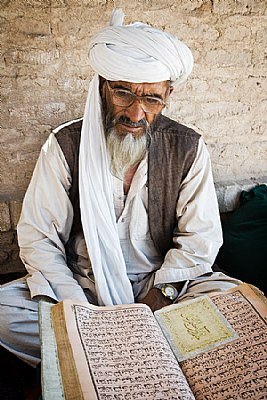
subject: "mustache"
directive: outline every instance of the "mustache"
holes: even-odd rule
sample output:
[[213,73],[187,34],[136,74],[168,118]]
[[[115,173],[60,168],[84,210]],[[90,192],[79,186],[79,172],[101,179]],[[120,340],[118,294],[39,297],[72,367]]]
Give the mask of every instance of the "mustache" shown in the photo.
[[119,118],[115,118],[112,120],[112,124],[113,126],[117,124],[117,123],[121,123],[126,124],[132,127],[140,127],[144,126],[146,128],[148,127],[148,123],[146,119],[144,118],[138,121],[139,122],[134,122],[129,118],[125,116],[120,116]]
[[114,127],[117,123],[125,123],[130,126],[135,127],[139,127],[144,126],[145,128],[145,134],[147,142],[146,147],[147,151],[148,150],[151,144],[152,139],[151,132],[151,128],[148,123],[146,119],[144,118],[137,122],[133,122],[131,119],[126,116],[121,116],[117,118],[112,118],[112,116],[110,112],[109,111],[106,115],[105,120],[105,126],[106,128],[105,133],[107,138],[109,134],[109,133]]

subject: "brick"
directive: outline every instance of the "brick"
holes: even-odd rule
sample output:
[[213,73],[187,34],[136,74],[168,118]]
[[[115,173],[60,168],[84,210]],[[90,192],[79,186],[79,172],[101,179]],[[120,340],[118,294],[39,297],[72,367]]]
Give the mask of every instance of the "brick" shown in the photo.
[[213,0],[213,12],[217,14],[224,15],[230,15],[234,14],[247,15],[255,14],[260,15],[266,15],[267,5],[265,0]]
[[11,230],[9,230],[5,232],[1,232],[0,230],[0,248],[3,249],[12,248],[15,240],[16,235],[15,231]]
[[68,1],[66,0],[51,0],[51,7],[54,8],[63,8],[61,7],[65,8],[67,5]]
[[41,13],[43,14],[38,13],[38,19],[36,18],[28,18],[24,16],[20,18],[18,18],[14,21],[14,25],[12,27],[16,32],[20,32],[24,34],[28,35],[32,38],[35,36],[47,36],[51,34],[50,18],[49,14]]
[[237,67],[242,66],[247,66],[252,64],[252,56],[251,51],[244,49],[241,46],[238,50],[234,47],[229,46],[225,49],[221,49],[211,50],[206,53],[205,58],[206,65],[209,65],[210,68],[213,68],[217,66],[226,67],[233,66]]
[[11,224],[9,208],[8,202],[4,201],[0,201],[0,231],[3,232],[7,231],[11,229]]
[[[103,6],[106,4],[106,0],[66,0],[67,4],[70,5],[70,3],[72,7],[82,7],[95,8],[102,6]],[[117,4],[116,7],[119,7]]]
[[[267,141],[264,142],[242,143],[242,134],[238,138],[240,143],[231,143],[231,131],[228,137],[229,142],[219,145],[215,143],[208,143],[208,148],[210,152],[213,163],[214,178],[217,183],[225,180],[234,181],[240,179],[244,179],[247,177],[256,179],[266,175],[267,151]],[[254,156],[259,159],[256,163],[250,163]]]
[[57,80],[57,85],[59,89],[64,91],[67,92],[71,90],[78,90],[87,91],[88,89],[88,80],[85,78],[79,78],[81,77],[75,78],[70,78],[66,76],[67,77],[62,77]]
[[9,256],[8,252],[1,250],[0,251],[0,266],[4,264],[8,261],[9,257]]
[[19,257],[19,249],[17,240],[16,231],[10,230],[6,232],[0,232],[0,274],[15,272],[25,272],[25,268],[22,262]]
[[231,26],[225,29],[225,30],[223,34],[224,38],[223,39],[230,42],[235,41],[233,42],[239,41],[243,41],[241,40],[247,41],[247,40],[251,35],[251,29],[252,28],[240,25],[239,24],[239,28],[237,31],[236,26]]
[[22,205],[22,201],[20,200],[11,200],[10,203],[10,207],[11,223],[12,229],[16,229],[17,223],[18,223],[21,212]]
[[56,61],[59,57],[59,49],[53,49],[50,51],[42,51],[38,49],[31,49],[21,49],[11,50],[7,51],[5,57],[7,64],[20,64],[39,65],[43,65],[50,64]]
[[225,213],[230,212],[236,209],[239,205],[239,198],[242,191],[250,191],[254,187],[259,184],[267,184],[267,177],[263,177],[256,181],[251,179],[252,180],[231,181],[233,182],[227,181],[218,183],[215,185],[217,198],[218,199],[219,207],[221,213]]
[[[33,7],[34,8],[43,8],[50,7],[50,1],[52,0],[28,0],[23,3],[25,4],[27,8]],[[19,3],[21,2],[18,0],[14,0]]]

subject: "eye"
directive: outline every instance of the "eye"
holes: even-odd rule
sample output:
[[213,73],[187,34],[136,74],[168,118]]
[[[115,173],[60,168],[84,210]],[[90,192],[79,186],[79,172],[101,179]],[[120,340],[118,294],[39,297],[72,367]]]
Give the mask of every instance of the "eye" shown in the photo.
[[144,98],[146,103],[150,105],[159,105],[159,104],[161,105],[163,103],[161,99],[155,97],[145,96]]
[[125,98],[132,97],[132,93],[126,90],[120,89],[114,89],[114,93],[117,97],[121,98]]

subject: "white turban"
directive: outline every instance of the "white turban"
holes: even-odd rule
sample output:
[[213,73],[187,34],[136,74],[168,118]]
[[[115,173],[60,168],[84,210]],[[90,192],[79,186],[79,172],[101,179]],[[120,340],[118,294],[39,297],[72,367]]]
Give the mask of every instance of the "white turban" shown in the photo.
[[170,79],[173,84],[182,83],[192,71],[193,59],[191,52],[184,44],[168,33],[162,32],[147,25],[138,23],[121,27],[124,15],[119,9],[112,13],[111,27],[101,30],[93,39],[90,46],[89,59],[92,67],[96,73],[90,84],[81,133],[81,139],[79,155],[79,188],[82,225],[86,244],[95,279],[97,295],[99,304],[108,305],[135,302],[131,284],[128,278],[118,233],[113,201],[113,181],[110,171],[103,124],[102,105],[99,90],[99,75],[109,80],[120,80],[139,83],[144,82],[158,82]]
[[172,85],[180,84],[186,80],[192,70],[193,64],[193,57],[191,51],[185,44],[169,33],[161,31],[150,26],[139,22],[129,25],[122,25],[124,16],[121,10],[114,10],[111,21],[111,25],[97,33],[91,40],[89,54],[89,61],[95,72],[109,80],[121,80],[138,83],[143,82],[158,82],[166,80],[170,80]]

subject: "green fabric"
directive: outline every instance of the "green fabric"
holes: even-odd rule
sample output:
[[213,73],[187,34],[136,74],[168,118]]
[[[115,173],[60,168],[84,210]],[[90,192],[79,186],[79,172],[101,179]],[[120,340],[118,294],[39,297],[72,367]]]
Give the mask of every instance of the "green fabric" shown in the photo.
[[216,261],[219,266],[231,275],[249,283],[253,284],[263,290],[266,295],[267,291],[267,259],[266,255],[267,243],[267,185],[259,185],[248,192],[242,191],[240,197],[240,207],[232,213],[224,220],[222,220],[224,243],[220,251]]

